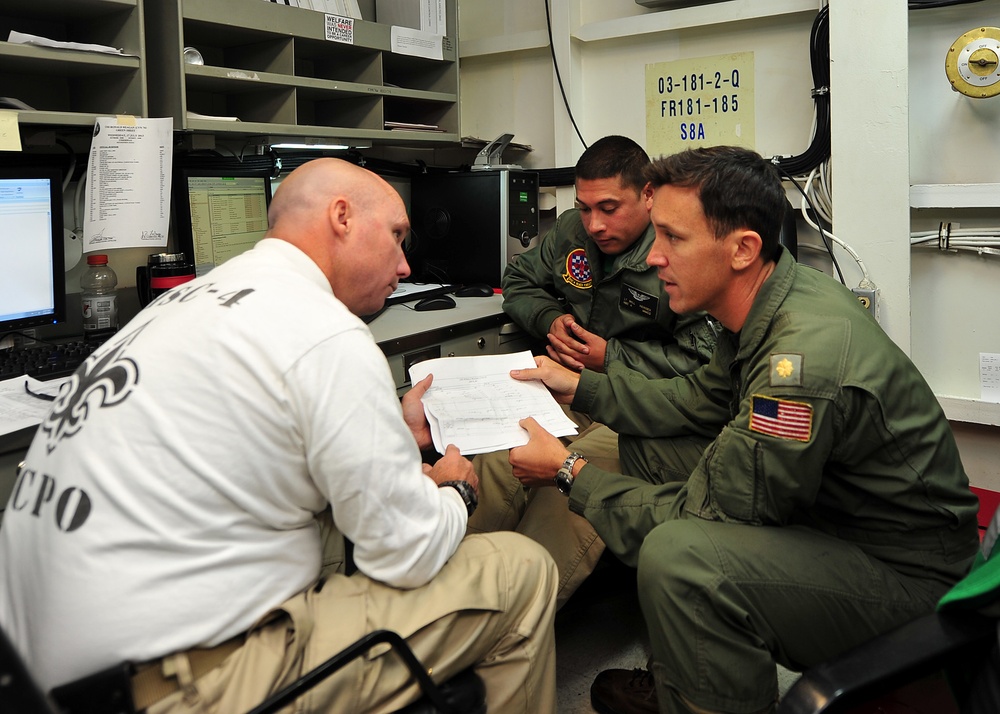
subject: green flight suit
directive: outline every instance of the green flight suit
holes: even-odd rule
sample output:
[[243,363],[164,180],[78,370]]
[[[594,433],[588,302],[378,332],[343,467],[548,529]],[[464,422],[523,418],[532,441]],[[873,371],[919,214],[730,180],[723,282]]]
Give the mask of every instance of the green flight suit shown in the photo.
[[[624,476],[585,465],[574,482],[569,507],[587,518],[615,555],[638,567],[639,597],[650,633],[660,710],[685,711],[677,693],[712,711],[757,712],[774,705],[777,689],[774,663],[801,670],[933,609],[940,596],[966,572],[977,548],[976,507],[951,429],[932,391],[912,363],[846,289],[826,275],[799,265],[783,250],[773,272],[761,288],[740,333],[723,332],[710,364],[683,378],[655,381],[613,364],[606,374],[584,371],[572,406],[617,429]],[[715,437],[703,453],[675,439]]]
[[[656,271],[644,262],[655,237],[651,224],[629,249],[616,256],[605,256],[586,233],[577,208],[564,212],[536,247],[524,253],[507,266],[502,283],[505,312],[530,334],[543,341],[553,320],[569,312],[582,327],[607,339],[605,365],[620,363],[652,377],[687,374],[710,360],[718,327],[706,315],[678,316],[670,310]],[[474,463],[480,482],[480,505],[469,521],[469,533],[516,530],[544,545],[558,565],[560,577],[557,603],[561,607],[595,567],[605,547],[588,521],[567,510],[563,495],[550,488],[525,490],[512,474],[507,451],[477,456]],[[587,414],[569,413],[582,432],[569,446],[612,469],[618,458],[616,435],[592,423]]]
[[604,367],[615,361],[652,377],[664,377],[688,373],[709,360],[714,345],[716,329],[705,315],[678,316],[671,311],[655,270],[644,262],[655,236],[652,224],[628,250],[616,256],[605,256],[585,232],[578,209],[571,209],[560,215],[555,225],[534,248],[520,255],[508,265],[502,280],[503,310],[523,329],[536,338],[544,340],[553,320],[564,314],[572,314],[580,325],[608,341]]

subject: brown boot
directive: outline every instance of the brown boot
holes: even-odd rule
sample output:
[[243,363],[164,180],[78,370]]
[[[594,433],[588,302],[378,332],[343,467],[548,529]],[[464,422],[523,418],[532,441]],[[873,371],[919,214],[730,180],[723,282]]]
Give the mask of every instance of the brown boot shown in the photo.
[[594,709],[601,714],[658,714],[658,703],[652,674],[648,670],[636,668],[631,670],[617,669],[604,670],[597,675],[591,687],[591,702]]

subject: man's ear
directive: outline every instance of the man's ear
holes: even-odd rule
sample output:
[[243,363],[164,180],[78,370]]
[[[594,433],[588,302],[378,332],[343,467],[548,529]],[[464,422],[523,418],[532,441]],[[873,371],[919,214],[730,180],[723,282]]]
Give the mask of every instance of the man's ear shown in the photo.
[[332,233],[336,237],[342,239],[348,235],[350,226],[350,207],[346,199],[338,196],[331,200],[328,206],[328,215]]
[[641,195],[644,201],[646,209],[649,210],[651,209],[652,205],[654,190],[651,183],[647,182],[641,191]]
[[741,271],[756,262],[760,255],[762,247],[762,240],[760,236],[756,231],[747,230],[737,231],[735,238],[735,248],[732,259],[732,265],[734,270]]

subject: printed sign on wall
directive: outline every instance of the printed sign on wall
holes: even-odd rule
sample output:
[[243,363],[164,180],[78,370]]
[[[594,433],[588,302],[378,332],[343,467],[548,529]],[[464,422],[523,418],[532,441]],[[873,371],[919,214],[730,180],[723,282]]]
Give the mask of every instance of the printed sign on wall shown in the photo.
[[728,144],[755,149],[754,58],[752,51],[646,65],[646,148],[651,158],[701,146]]

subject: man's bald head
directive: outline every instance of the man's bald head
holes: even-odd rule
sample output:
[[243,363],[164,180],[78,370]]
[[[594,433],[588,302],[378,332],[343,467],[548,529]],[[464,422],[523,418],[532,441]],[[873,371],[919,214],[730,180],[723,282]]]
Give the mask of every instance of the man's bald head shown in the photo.
[[405,209],[399,194],[380,177],[365,169],[339,159],[324,158],[311,161],[296,169],[283,180],[275,194],[268,211],[269,229],[266,237],[284,240],[299,248],[314,261],[327,277],[336,295],[356,314],[368,314],[379,309],[400,279],[410,274],[402,250],[402,241],[410,228]]
[[282,225],[319,222],[334,195],[342,195],[361,206],[369,206],[374,198],[394,189],[373,173],[340,159],[322,158],[307,162],[295,170],[282,181],[272,200],[268,214],[270,232],[287,240],[286,236],[280,235]]

